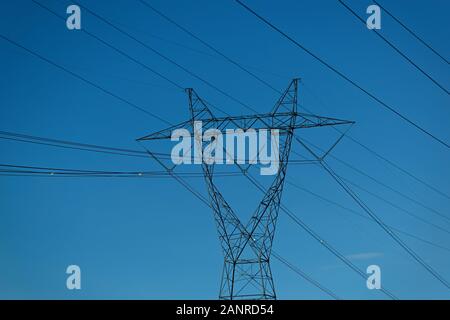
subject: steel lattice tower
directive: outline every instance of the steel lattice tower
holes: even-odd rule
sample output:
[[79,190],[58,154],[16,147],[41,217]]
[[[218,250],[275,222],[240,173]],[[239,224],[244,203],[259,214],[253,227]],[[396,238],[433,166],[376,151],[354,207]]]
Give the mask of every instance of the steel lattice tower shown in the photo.
[[[214,180],[214,164],[209,164],[202,160],[201,164],[215,220],[224,257],[224,261],[219,295],[219,299],[276,299],[276,295],[270,263],[272,246],[288,164],[289,156],[295,129],[348,124],[352,121],[342,120],[297,112],[298,79],[294,79],[281,96],[270,113],[241,116],[235,116],[215,117],[205,101],[198,96],[193,89],[186,89],[189,101],[190,119],[177,125],[141,138],[137,141],[170,139],[172,130],[180,128],[188,129],[193,135],[198,148],[202,148],[203,142],[194,125],[195,121],[202,121],[203,129],[216,129],[222,132],[227,128],[254,129],[278,129],[279,135],[279,168],[273,180],[247,224],[244,225],[223,196]],[[247,173],[248,167],[244,168],[242,164],[236,164],[243,174]],[[165,166],[167,170],[171,169]]]

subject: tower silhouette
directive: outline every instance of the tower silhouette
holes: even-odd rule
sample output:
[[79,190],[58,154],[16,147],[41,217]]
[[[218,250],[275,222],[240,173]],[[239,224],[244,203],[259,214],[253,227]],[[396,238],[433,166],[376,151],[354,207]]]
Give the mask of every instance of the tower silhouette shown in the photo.
[[[202,148],[204,142],[201,135],[196,130],[195,122],[201,121],[203,130],[215,129],[226,134],[225,129],[241,129],[245,131],[252,129],[260,129],[277,130],[279,137],[279,144],[271,147],[278,148],[279,160],[278,169],[272,181],[248,222],[245,226],[221,193],[214,179],[214,169],[217,164],[202,160],[201,165],[209,196],[210,206],[213,212],[223,253],[224,259],[219,298],[224,299],[276,299],[276,295],[273,277],[270,265],[270,257],[287,169],[293,136],[296,129],[338,125],[353,123],[349,121],[297,112],[299,79],[293,79],[269,113],[239,116],[232,116],[216,117],[203,99],[199,97],[193,89],[186,89],[189,101],[190,119],[179,124],[138,139],[140,141],[170,139],[173,130],[183,128],[189,130],[193,137],[198,151]],[[250,165],[246,167],[242,164],[234,163],[245,175]],[[174,168],[164,166],[167,171]]]

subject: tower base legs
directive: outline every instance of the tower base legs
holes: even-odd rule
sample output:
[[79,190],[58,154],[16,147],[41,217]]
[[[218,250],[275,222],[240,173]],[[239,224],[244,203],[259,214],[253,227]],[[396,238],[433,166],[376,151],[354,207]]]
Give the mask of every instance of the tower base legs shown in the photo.
[[270,267],[269,261],[263,261],[255,259],[241,259],[237,261],[225,261],[223,269],[221,287],[219,299],[228,300],[244,299],[255,300],[274,300],[276,297],[272,275]]

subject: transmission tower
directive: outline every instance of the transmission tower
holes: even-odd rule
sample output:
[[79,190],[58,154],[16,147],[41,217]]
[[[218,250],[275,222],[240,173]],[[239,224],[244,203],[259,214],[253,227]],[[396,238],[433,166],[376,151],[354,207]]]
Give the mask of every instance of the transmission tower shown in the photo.
[[[274,283],[270,263],[270,258],[274,236],[289,159],[290,151],[295,129],[340,125],[354,123],[350,121],[297,112],[298,79],[294,79],[283,93],[270,113],[239,116],[233,116],[215,117],[205,101],[197,95],[193,89],[186,89],[189,101],[190,119],[176,125],[138,139],[140,141],[170,139],[173,129],[186,128],[192,135],[198,148],[202,148],[203,140],[195,131],[195,122],[202,121],[203,130],[216,129],[226,134],[225,129],[241,129],[245,131],[249,129],[266,129],[270,130],[277,129],[279,133],[279,143],[278,147],[279,157],[279,166],[273,180],[247,224],[243,224],[238,216],[227,202],[216,184],[214,178],[214,163],[210,164],[203,160],[201,165],[208,191],[210,203],[214,216],[224,257],[224,261],[219,295],[219,299],[276,299]],[[241,164],[234,163],[245,175],[250,165],[246,168]],[[169,171],[174,170],[165,165],[150,152],[153,157]]]

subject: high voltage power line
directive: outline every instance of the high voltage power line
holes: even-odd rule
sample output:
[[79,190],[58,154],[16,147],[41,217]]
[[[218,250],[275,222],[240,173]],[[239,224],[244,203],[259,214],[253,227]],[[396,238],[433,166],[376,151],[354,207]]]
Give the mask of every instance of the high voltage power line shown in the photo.
[[[153,114],[131,102],[111,92],[83,77],[82,77],[66,68],[60,65],[29,49],[15,41],[1,34],[0,33],[0,37],[6,41],[21,48],[29,53],[50,64],[68,73],[78,79],[91,85],[105,93],[111,96],[116,98],[121,101],[153,117],[158,119],[167,124],[171,123]],[[98,40],[109,47],[122,54],[128,56],[128,55],[105,42],[94,35],[85,31],[85,32]],[[145,67],[154,73],[163,78],[169,81],[177,86],[177,85],[170,80],[163,76],[159,73],[138,62],[134,58],[129,57],[134,61]],[[48,9],[37,2],[33,1],[34,2],[42,7]],[[285,260],[279,260],[284,264],[286,264]],[[317,282],[312,282],[313,285],[317,286]],[[287,267],[292,268],[292,263]],[[111,153],[117,151],[107,151]],[[322,290],[323,286],[318,288]],[[309,278],[304,278],[307,280]],[[325,292],[328,294],[330,292]]]
[[[89,144],[70,141],[57,139],[52,139],[29,135],[11,132],[0,131],[0,139],[9,140],[27,143],[50,146],[54,147],[78,150],[101,153],[121,155],[125,156],[147,158],[147,153],[139,150],[121,148]],[[362,175],[382,186],[398,194],[404,198],[420,206],[425,209],[438,215],[445,219],[449,220],[449,217],[415,199],[410,197],[360,170],[348,163],[330,154],[329,156]],[[294,164],[299,164],[311,162],[306,160],[289,160],[289,163]],[[155,152],[155,154],[162,158],[169,159],[172,157],[168,154]],[[316,146],[303,138],[308,144],[319,150],[324,151],[320,147]]]
[[[18,45],[18,44],[3,36],[1,37],[8,41],[14,44]],[[29,50],[20,45],[19,46],[30,52]],[[34,54],[37,56],[41,58],[41,59],[44,57]],[[48,62],[49,62],[48,60],[44,58],[43,60],[44,60]],[[67,68],[66,70],[62,69],[67,72]],[[73,75],[74,75],[73,73],[69,72],[70,73]],[[122,100],[122,102],[126,102],[124,101]],[[104,91],[105,93],[105,90],[101,90]],[[81,78],[79,77],[78,77],[79,79]],[[91,83],[90,83],[91,85],[93,84]],[[166,120],[165,122],[167,123]],[[83,80],[82,78],[81,80]],[[99,89],[101,89],[100,87]]]
[[312,284],[317,287],[321,290],[326,293],[331,297],[336,300],[340,300],[339,296],[338,296],[332,291],[313,279],[307,274],[302,270],[288,261],[277,253],[276,251],[272,250],[272,256],[273,256],[278,260],[284,264],[293,271]]
[[381,8],[383,9],[383,12],[385,12],[415,38],[421,43],[425,46],[431,51],[438,57],[444,61],[445,63],[450,64],[450,63],[447,59],[424,40],[415,33],[412,29],[408,27],[393,14],[383,6],[380,4],[375,0],[372,1]]
[[[363,278],[366,279],[366,274],[346,257],[336,249],[330,243],[326,241],[295,214],[291,210],[281,203],[279,208],[287,215],[301,228],[313,237],[317,241],[344,263]],[[264,194],[265,190],[261,183],[259,182],[249,173],[238,164],[237,166],[244,174],[247,179],[260,191]],[[395,295],[385,288],[379,289],[388,296],[393,299],[397,299]]]
[[[426,269],[438,280],[445,286],[450,290],[450,283],[444,278],[425,261],[413,250],[400,238],[399,238],[397,234],[393,232],[391,228],[382,221],[379,217],[371,208],[367,206],[365,202],[353,191],[343,179],[335,173],[333,169],[324,161],[321,161],[321,165],[342,188],[358,205],[362,209],[397,243],[415,260]],[[316,154],[306,145],[298,138],[295,139],[307,149],[312,155]]]
[[[228,60],[233,62],[233,64],[237,65],[243,70],[257,78],[259,80],[270,86],[273,90],[280,91],[269,85],[267,82],[266,82],[247,70],[231,59],[227,57],[211,46],[194,35],[195,34],[189,33],[194,37],[212,49],[217,53],[224,57]],[[93,12],[86,8],[85,9],[89,12],[106,23],[110,25],[120,32],[125,34],[130,37],[134,40],[138,41],[140,44],[145,45],[145,44],[130,35],[122,30],[117,28],[108,21],[97,14]],[[141,0],[140,2],[144,3],[148,6],[153,10],[167,19],[173,23],[175,22],[154,8],[150,6],[146,2]],[[40,5],[47,10],[60,17],[60,18],[64,18],[58,15],[53,11],[47,7],[45,7],[33,0],[35,2]],[[187,70],[175,62],[173,60],[169,59],[170,62],[174,63],[181,68],[186,71]],[[178,26],[187,32],[189,32],[188,30],[179,25]],[[179,88],[182,86],[174,84]],[[195,78],[199,78],[199,77],[194,74]],[[248,108],[249,107],[242,103],[240,103]],[[167,60],[168,58],[164,56],[163,58]],[[252,107],[250,110],[255,111]],[[219,89],[221,93],[224,91]],[[159,52],[156,53],[161,56]],[[193,73],[189,71],[190,75]],[[165,76],[164,78],[166,81],[167,79]],[[415,177],[417,181],[420,180]],[[205,82],[202,78],[201,81]],[[362,146],[365,147],[367,150],[367,146]],[[152,47],[150,50],[154,50]],[[232,98],[236,101],[237,99]],[[138,63],[142,65],[142,63]],[[92,34],[89,35],[93,36]],[[106,44],[109,46],[111,45]],[[215,86],[212,87],[216,88]],[[228,94],[225,95],[229,96]]]
[[[198,41],[214,52],[246,73],[270,89],[277,93],[281,93],[282,92],[263,79],[235,60],[231,58],[212,45],[195,34],[186,27],[181,25],[171,18],[144,0],[138,0],[138,1],[161,17]],[[389,164],[428,188],[449,199],[450,199],[450,196],[444,193],[435,187],[433,186],[402,168],[354,138],[350,134],[346,134],[344,137],[348,139],[366,150],[375,156]],[[332,127],[335,130],[342,133],[338,128]],[[256,111],[252,108],[250,108],[251,111]],[[303,106],[309,113],[310,111]],[[337,159],[334,155],[333,157]]]
[[[449,230],[429,221],[406,209],[397,205],[394,203],[379,195],[362,187],[349,179],[345,178],[341,176],[337,176],[341,179],[361,190],[386,203],[393,207],[422,222],[439,230],[450,234]],[[399,194],[405,198],[427,209],[445,219],[450,220],[449,217],[437,211],[432,209],[413,199],[396,190],[391,188],[383,183],[370,176],[367,176],[371,179],[383,186],[390,189],[395,192]],[[308,144],[313,146],[316,149],[323,151],[323,149],[317,147],[308,142]],[[312,163],[320,167],[320,161]],[[303,138],[303,142],[306,144],[307,140]]]
[[[438,280],[450,290],[450,286],[446,280],[419,256],[405,243],[376,215],[340,177],[336,175],[332,169],[325,163],[324,159],[319,157],[298,138],[294,138],[309,151],[313,155],[318,159],[319,159],[322,166],[355,202],[391,237],[409,254]],[[351,268],[365,278],[365,274],[348,260],[341,256],[339,254],[332,246],[321,238],[308,226],[283,205],[280,202],[277,206],[289,216],[302,228],[333,253]],[[266,192],[260,183],[240,165],[236,164],[237,167],[241,170],[245,177],[249,179],[251,183],[255,185],[260,191],[266,194]],[[152,157],[156,160],[170,173],[170,169],[159,161],[149,150],[147,150]],[[396,297],[386,290],[381,289],[384,293],[395,299]],[[150,136],[139,139],[140,140],[149,140],[154,139]],[[218,202],[217,206],[229,207],[226,203],[221,205]],[[202,109],[198,109],[198,113],[207,113]],[[246,239],[253,239],[251,233]],[[218,195],[214,195],[214,198],[219,197],[220,200],[220,194]],[[212,116],[211,112],[207,109],[206,109],[211,117]],[[294,102],[296,105],[296,98],[294,98]],[[191,105],[191,113],[193,110]],[[225,219],[233,219],[228,217]],[[281,104],[280,99],[278,104]],[[285,93],[282,97],[283,97],[287,94]],[[276,107],[274,113],[278,107]],[[289,134],[292,136],[292,132]]]
[[[1,167],[6,169],[0,169],[0,176],[11,176],[50,177],[48,178],[58,177],[71,178],[86,177],[127,178],[172,178],[166,171],[127,171],[129,172],[121,171],[89,170],[47,167],[28,166],[22,165],[0,164]],[[317,194],[287,179],[287,183],[295,188],[311,195],[321,200],[329,203],[353,214],[354,214],[371,222],[375,222],[368,217],[356,211],[334,201]],[[450,252],[450,248],[438,244],[392,226],[389,227],[395,231],[422,242],[430,245]],[[185,178],[203,178],[203,174],[178,172],[177,174]],[[242,176],[242,172],[216,172],[219,177]],[[93,150],[86,149],[88,152]]]
[[369,91],[347,76],[313,52],[304,46],[292,37],[273,24],[268,20],[256,12],[246,4],[239,0],[234,1],[257,18],[288,40],[318,61],[327,68],[332,71],[347,82],[358,89],[365,94],[378,103],[379,105],[393,113],[401,119],[406,122],[445,147],[450,149],[450,144],[441,139],[426,129],[398,111],[393,107],[382,100]]
[[[177,65],[179,65],[169,59],[168,61],[169,61],[176,64]],[[102,18],[100,18],[104,21],[106,21]],[[203,80],[201,81],[206,82],[202,79],[199,80]],[[117,27],[114,28],[117,30]],[[155,49],[151,49],[152,51]],[[184,68],[182,69],[186,71]],[[109,22],[106,23],[110,24]],[[190,73],[189,71],[186,72]],[[126,33],[125,33],[126,35],[128,34]],[[144,44],[143,44],[144,46],[146,45]],[[165,58],[166,60],[168,59],[166,58]],[[219,90],[221,91],[220,88]],[[97,14],[96,16],[98,16]],[[133,36],[132,38],[134,38]]]
[[[297,183],[291,181],[287,181],[287,183],[295,188],[313,196],[316,198],[321,200],[341,209],[353,214],[373,223],[374,223],[373,219],[353,209],[347,207],[335,201],[323,196],[316,193],[301,186]],[[403,230],[401,230],[393,226],[389,227],[394,230],[407,236],[436,247],[450,252],[450,248],[444,246],[428,240],[422,238],[416,235]]]
[[130,101],[119,96],[97,84],[78,74],[48,59],[36,52],[29,49],[15,41],[7,37],[0,33],[0,37],[4,40],[22,49],[44,61],[60,69],[78,79],[90,85],[128,105],[144,113],[165,123],[170,124],[165,120],[141,107]]
[[[430,207],[415,199],[392,187],[383,182],[376,178],[357,168],[349,163],[337,157],[332,154],[329,154],[329,157],[334,159],[340,163],[354,171],[359,174],[369,179],[377,184],[386,188],[400,196],[405,199],[415,204],[420,206],[425,209],[447,220],[450,221],[450,217],[433,208]],[[301,139],[309,144],[312,147],[322,152],[325,150],[316,145],[304,138]]]
[[347,183],[354,186],[355,187],[386,203],[392,207],[403,212],[417,220],[439,230],[448,234],[450,234],[449,230],[427,220],[415,214],[410,211],[403,208],[385,199],[379,195],[374,193],[359,185],[341,176],[338,176]]
[[[91,152],[95,152],[125,156],[149,158],[147,152],[138,150],[105,146],[96,145],[56,139],[52,139],[10,132],[0,131],[0,139],[10,140],[27,143],[38,144],[54,147],[59,147],[72,149]],[[397,205],[396,205],[382,197],[364,189],[364,191],[373,195],[385,202],[408,214],[425,223],[442,230],[443,231],[448,232],[447,230],[424,219]],[[107,172],[96,176],[121,177],[140,177],[139,172],[135,172],[134,174],[126,174],[122,173],[111,175],[111,172]],[[289,164],[318,163],[317,161],[313,162],[305,160],[288,160]],[[52,178],[51,172],[52,174],[51,168],[47,168],[48,172],[35,172],[29,173],[30,175],[34,174],[40,176],[47,175]],[[170,159],[171,155],[164,153],[152,152],[161,159]],[[427,207],[421,203],[411,198],[407,197],[410,200],[425,208]],[[355,183],[348,179],[343,178],[349,183],[360,188],[362,188]],[[295,186],[296,184],[288,178],[287,183]],[[385,187],[390,188],[390,187],[383,184]],[[442,214],[436,211],[437,214],[442,215]],[[161,177],[160,173],[157,177]],[[7,175],[7,172],[2,173]],[[74,177],[77,174],[73,173]],[[313,146],[319,149],[317,146]]]
[[[325,246],[331,253],[337,257],[346,264],[353,270],[365,278],[365,273],[357,268],[347,257],[331,246],[319,237],[317,233],[313,232],[312,234],[312,229],[305,224],[303,222],[301,226],[308,228],[310,234],[321,244]],[[58,67],[59,69],[64,71],[83,81],[85,80],[79,77],[74,73],[70,71],[66,68],[61,67],[52,61],[14,41],[5,36],[0,33],[0,37],[10,43],[19,47],[23,49],[29,53],[50,64]],[[179,177],[175,179],[180,183],[192,193],[196,194],[189,185],[184,182]],[[298,224],[301,220],[297,217],[290,211],[287,215],[292,218]],[[383,287],[382,291],[392,298],[395,298],[395,296],[385,289]],[[90,84],[104,92],[106,91],[89,81],[86,83]],[[118,100],[123,102],[128,101],[120,97]],[[287,212],[285,207],[283,207],[283,211]],[[173,172],[170,174],[175,177]],[[205,203],[209,206],[208,202]],[[111,95],[114,97],[117,95]]]
[[[0,164],[0,174],[22,175],[37,176],[50,176],[79,177],[157,177],[155,178],[164,177],[171,177],[166,171],[116,171],[94,170],[71,169],[65,168],[42,167],[21,165],[4,164]],[[177,172],[179,176],[192,178],[193,177],[203,177],[203,174],[194,172]],[[232,176],[241,175],[241,172],[215,172],[219,177],[226,176]]]
[[[71,141],[49,138],[40,137],[33,135],[29,135],[12,132],[0,131],[0,139],[9,140],[26,143],[37,144],[55,147],[86,151],[127,156],[148,158],[148,154],[146,152],[138,150],[126,148],[120,148],[108,146],[82,143]],[[289,160],[289,164],[307,164],[316,162],[316,160],[300,159],[293,159]],[[158,152],[153,153],[162,159],[177,159],[177,158],[168,153]],[[200,159],[197,157],[192,155],[192,160]],[[244,159],[235,159],[238,160],[246,160]]]
[[[269,83],[256,75],[233,59],[228,56],[213,46],[196,35],[194,33],[154,7],[144,0],[138,0],[140,2],[167,21],[200,42],[208,48],[224,58],[231,63],[277,93],[281,93],[281,91],[277,89]],[[389,160],[382,156],[352,137],[345,135],[345,136],[355,143],[359,145],[376,156],[385,161],[404,173],[412,177],[417,181],[423,184],[442,195],[450,199],[450,197],[422,180],[396,165]],[[378,180],[374,178],[335,156],[329,155],[335,159],[343,163],[348,167],[357,172],[366,176],[387,188],[386,184],[381,184]],[[447,219],[450,219],[449,217],[439,213],[435,210],[423,205],[421,206],[434,212]],[[343,133],[338,128],[332,127],[332,128],[341,133]],[[396,190],[393,190],[404,197],[406,197]],[[252,108],[250,108],[251,111],[256,111]],[[309,109],[304,108],[309,112]],[[392,190],[392,187],[387,187]]]
[[242,65],[221,52],[207,42],[203,40],[189,30],[158,10],[147,2],[142,0],[137,0],[151,10],[164,19],[192,37],[217,54],[246,73],[276,92],[281,94],[282,92],[270,84],[266,81],[259,77],[254,73],[248,70],[249,69],[242,66]]
[[[174,21],[144,1],[139,1],[171,23],[176,25],[179,28],[201,42],[202,43],[215,52],[226,58],[228,61],[237,66],[242,70],[249,74],[267,86],[276,91],[279,91],[257,76],[241,66],[233,60],[224,55],[219,51],[195,35],[191,32]],[[405,244],[400,241],[394,237],[394,241],[395,240],[408,251],[411,253],[410,248],[406,247]],[[438,275],[438,280],[448,287],[448,283],[443,278]],[[428,266],[423,265],[432,273],[436,272]],[[419,261],[416,256],[412,254],[413,258],[415,258],[420,264],[424,263],[424,261]],[[413,214],[413,217],[418,217]],[[406,213],[411,214],[410,211]],[[437,226],[434,223],[433,226]],[[445,229],[440,229],[446,231]]]
[[[309,276],[298,268],[294,266],[286,260],[279,255],[278,253],[274,252],[274,257],[287,266],[306,280],[335,299],[338,299],[337,295],[322,285],[318,282],[314,280]],[[152,154],[151,156],[166,168],[166,171],[180,184],[192,194],[199,200],[207,206],[211,208],[212,204],[206,199],[187,182],[183,178],[178,176],[178,174],[169,169],[163,164]],[[383,288],[384,289],[380,289],[387,294],[392,298],[395,299],[396,297],[390,293],[390,292]],[[144,149],[150,154],[152,153],[143,146]],[[347,259],[343,259],[346,261],[351,264],[351,262]],[[249,237],[250,241],[252,241],[254,237]]]
[[[71,142],[64,140],[51,139],[14,133],[8,132],[0,131],[0,139],[11,139],[15,141],[41,144],[58,147],[69,148],[79,150],[98,152],[130,156],[142,157],[147,158],[146,152],[136,150],[102,146],[82,143]],[[439,226],[429,222],[405,209],[400,207],[385,199],[365,189],[353,182],[347,179],[344,179],[349,183],[371,194],[394,207],[421,221],[448,233],[448,231]],[[289,160],[290,165],[291,164],[319,163],[311,160]],[[159,158],[170,159],[170,155],[165,153],[155,153]],[[431,209],[413,199],[401,194],[401,195],[425,208]],[[447,219],[449,218],[436,211],[435,213]],[[41,172],[26,172],[28,173],[45,174]],[[374,180],[386,187],[391,188],[384,184],[376,180]],[[111,176],[111,172],[106,173]],[[121,176],[121,174],[116,174],[117,176]],[[139,172],[134,173],[138,174]]]
[[[347,133],[345,136],[345,138],[356,144],[376,158],[387,164],[393,168],[424,186],[428,189],[450,200],[450,196],[416,175],[402,167],[378,152],[364,144],[360,141],[354,138],[351,134]],[[303,83],[303,88],[312,95],[313,98],[326,109],[327,109],[325,104],[311,87],[310,88],[304,80]],[[346,164],[349,168],[357,172],[359,171],[363,172],[352,165],[346,163]],[[338,161],[343,163],[346,162],[333,155],[329,155]]]
[[[410,58],[405,54],[389,40],[379,32],[375,29],[372,29],[373,32],[389,46],[417,70],[421,73],[431,81],[438,87],[448,95],[450,94],[448,90],[428,73],[419,66]],[[338,0],[338,2],[354,16],[361,22],[366,26],[366,21],[362,18],[349,6],[342,0]]]
[[358,204],[363,210],[379,224],[381,228],[385,230],[388,235],[392,238],[411,256],[421,265],[425,268],[437,279],[445,286],[450,290],[450,283],[444,278],[435,270],[402,240],[396,233],[391,230],[391,228],[382,221],[359,197],[328,165],[324,163],[323,167],[329,172],[338,183]]
[[[91,14],[117,31],[134,41],[138,43],[145,48],[171,64],[182,70],[189,75],[200,81],[206,85],[230,99],[235,102],[257,113],[257,111],[245,103],[236,98],[227,92],[218,87],[207,80],[201,77],[189,69],[185,67],[153,47],[135,37],[128,32],[118,27],[114,24],[105,18],[96,13],[85,6],[79,4],[79,6]],[[64,20],[66,19],[47,7],[41,6],[55,15]],[[35,0],[32,1],[36,2]]]

